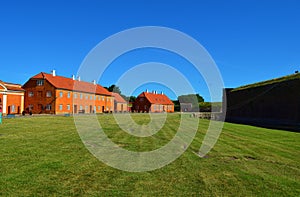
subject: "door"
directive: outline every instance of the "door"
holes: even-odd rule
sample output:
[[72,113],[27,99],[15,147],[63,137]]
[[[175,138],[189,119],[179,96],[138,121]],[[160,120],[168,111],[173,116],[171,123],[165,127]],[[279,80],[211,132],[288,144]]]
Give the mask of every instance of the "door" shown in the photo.
[[11,112],[11,106],[8,106],[8,113],[6,114],[10,114]]
[[74,113],[77,114],[77,105],[74,105]]
[[102,107],[102,111],[103,113],[105,109],[103,105]]
[[20,106],[18,106],[17,111],[18,114],[20,114]]
[[90,113],[93,113],[93,108],[91,104],[90,107]]
[[42,114],[43,108],[42,104],[38,104],[38,108],[40,114],[41,112]]

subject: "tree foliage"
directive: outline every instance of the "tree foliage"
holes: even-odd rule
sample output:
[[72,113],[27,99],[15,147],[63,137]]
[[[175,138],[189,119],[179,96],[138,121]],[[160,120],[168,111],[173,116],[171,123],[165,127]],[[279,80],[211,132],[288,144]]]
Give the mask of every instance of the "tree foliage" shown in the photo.
[[204,101],[203,97],[198,94],[190,94],[186,95],[182,95],[178,97],[178,101],[181,103],[189,103],[196,104],[200,102],[204,102]]
[[117,93],[121,95],[121,91],[119,87],[113,84],[114,85],[112,85],[108,87],[103,87],[106,88],[108,91]]
[[136,98],[135,96],[130,96],[129,98],[129,102],[135,102]]

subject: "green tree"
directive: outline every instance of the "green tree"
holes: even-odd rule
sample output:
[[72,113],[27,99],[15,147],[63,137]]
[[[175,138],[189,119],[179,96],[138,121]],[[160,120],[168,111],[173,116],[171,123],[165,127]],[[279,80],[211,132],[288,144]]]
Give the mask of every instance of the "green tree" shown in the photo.
[[108,91],[117,93],[121,95],[121,91],[119,87],[113,84],[114,85],[112,85],[108,87],[103,87],[106,88]]
[[197,103],[202,102],[204,101],[203,97],[198,94],[190,94],[186,95],[182,95],[178,97],[178,101],[181,103],[188,103],[199,104]]
[[136,98],[135,96],[130,96],[129,98],[129,102],[135,102]]

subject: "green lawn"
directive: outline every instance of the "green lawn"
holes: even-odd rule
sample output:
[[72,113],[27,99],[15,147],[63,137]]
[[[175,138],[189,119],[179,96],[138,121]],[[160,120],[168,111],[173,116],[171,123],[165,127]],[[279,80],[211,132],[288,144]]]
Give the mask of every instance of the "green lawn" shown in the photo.
[[[115,195],[128,196],[188,196],[201,196],[300,196],[300,133],[266,129],[249,126],[225,123],[223,131],[216,145],[206,158],[201,158],[193,153],[198,151],[209,123],[207,120],[201,120],[198,132],[192,143],[185,153],[174,162],[160,169],[148,172],[133,173],[118,170],[108,166],[96,159],[84,146],[76,130],[72,117],[45,116],[9,119],[4,119],[0,129],[0,196],[110,196]],[[115,122],[112,115],[99,115],[99,120],[105,131],[112,141],[126,149],[137,151],[145,151],[155,149],[165,144],[174,136],[179,123],[180,114],[169,114],[165,126],[152,137],[143,138],[133,137],[121,130]],[[148,114],[137,114],[132,116],[137,123],[142,124],[148,123],[150,119]]]

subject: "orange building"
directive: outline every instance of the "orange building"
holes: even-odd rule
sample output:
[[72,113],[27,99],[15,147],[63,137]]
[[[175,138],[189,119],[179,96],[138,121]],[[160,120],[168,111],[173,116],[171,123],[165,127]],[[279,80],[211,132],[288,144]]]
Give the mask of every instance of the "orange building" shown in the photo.
[[128,103],[126,101],[120,94],[112,92],[112,94],[114,97],[114,112],[128,112]]
[[24,109],[24,89],[21,88],[21,85],[17,84],[9,83],[1,81],[0,82],[0,112],[4,113],[3,114],[3,115],[10,114],[21,114]]
[[75,77],[71,78],[68,78],[60,76],[56,76],[55,71],[53,71],[52,74],[47,74],[42,72],[34,76],[27,81],[22,87],[26,90],[25,95],[25,108],[27,112],[31,112],[35,114],[40,114],[44,113],[48,114],[83,113],[95,113],[112,112],[114,108],[114,98],[110,92],[101,86],[95,83],[95,81],[91,83],[78,80],[75,80]]
[[141,93],[136,99],[136,100],[134,103],[134,110],[138,112],[174,112],[174,103],[165,95],[163,93],[159,94],[155,92],[151,93],[150,93],[146,91],[146,92]]

